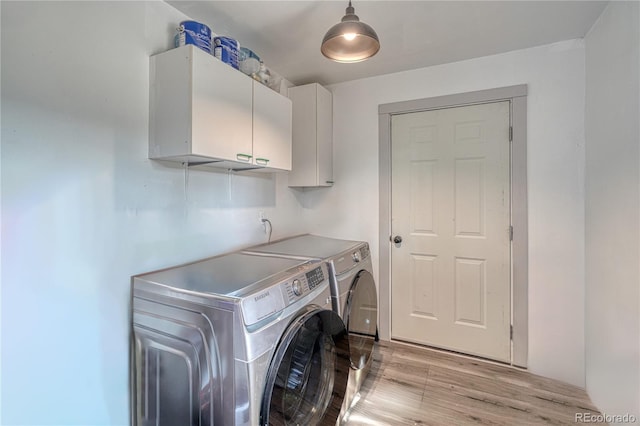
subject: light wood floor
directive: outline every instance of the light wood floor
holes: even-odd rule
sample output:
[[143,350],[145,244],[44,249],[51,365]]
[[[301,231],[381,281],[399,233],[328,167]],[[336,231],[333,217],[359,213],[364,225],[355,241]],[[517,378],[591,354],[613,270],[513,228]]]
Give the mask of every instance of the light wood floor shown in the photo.
[[[477,425],[576,425],[576,413],[599,414],[584,390],[568,384],[534,375],[522,370],[457,355],[395,343],[380,343],[376,349],[371,372],[363,385],[360,399],[352,409],[347,421],[347,425],[444,425],[448,426]],[[589,423],[593,425],[604,423]]]

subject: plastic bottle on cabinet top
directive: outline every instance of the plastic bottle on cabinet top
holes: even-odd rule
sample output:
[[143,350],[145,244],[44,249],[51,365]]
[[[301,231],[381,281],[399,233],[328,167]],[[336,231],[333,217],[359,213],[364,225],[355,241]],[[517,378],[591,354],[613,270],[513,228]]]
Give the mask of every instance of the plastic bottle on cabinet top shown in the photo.
[[212,53],[211,49],[212,35],[210,28],[206,25],[195,21],[182,21],[177,29],[178,32],[174,39],[175,47],[180,47],[187,44],[191,44],[196,46],[208,53]]

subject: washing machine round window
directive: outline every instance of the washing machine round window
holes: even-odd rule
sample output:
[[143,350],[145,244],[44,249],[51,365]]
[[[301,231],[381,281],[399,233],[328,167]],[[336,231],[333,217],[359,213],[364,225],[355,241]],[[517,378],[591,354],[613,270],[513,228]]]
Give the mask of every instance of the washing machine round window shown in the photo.
[[372,353],[377,331],[377,297],[375,283],[373,276],[367,270],[361,270],[354,279],[350,289],[346,303],[343,317],[349,333],[349,339],[351,359],[351,364],[353,368],[360,369],[365,367]]
[[268,371],[261,411],[260,425],[335,425],[339,416],[348,381],[349,361],[349,340],[344,324],[338,315],[331,311],[311,306],[305,309],[290,325],[282,337]]

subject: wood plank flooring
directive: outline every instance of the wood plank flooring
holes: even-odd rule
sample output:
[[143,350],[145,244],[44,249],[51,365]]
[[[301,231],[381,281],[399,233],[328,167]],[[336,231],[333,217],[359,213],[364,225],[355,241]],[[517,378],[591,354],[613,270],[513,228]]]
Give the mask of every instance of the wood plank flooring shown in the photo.
[[[576,413],[599,414],[583,390],[571,385],[532,374],[522,370],[467,357],[396,343],[380,342],[375,351],[371,373],[363,384],[358,402],[354,405],[345,424],[350,425],[450,425],[454,426],[473,425],[576,425]],[[606,423],[589,423],[595,425]]]

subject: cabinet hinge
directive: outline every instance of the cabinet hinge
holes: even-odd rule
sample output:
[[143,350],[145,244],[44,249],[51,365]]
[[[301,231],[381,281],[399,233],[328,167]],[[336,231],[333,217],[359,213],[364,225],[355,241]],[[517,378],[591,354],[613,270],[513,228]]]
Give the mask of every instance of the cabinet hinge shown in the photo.
[[513,325],[510,325],[510,340],[513,340]]
[[512,142],[513,140],[513,128],[511,125],[509,128],[509,141]]
[[513,241],[513,235],[514,233],[513,226],[510,226],[509,229],[509,237],[510,241]]

